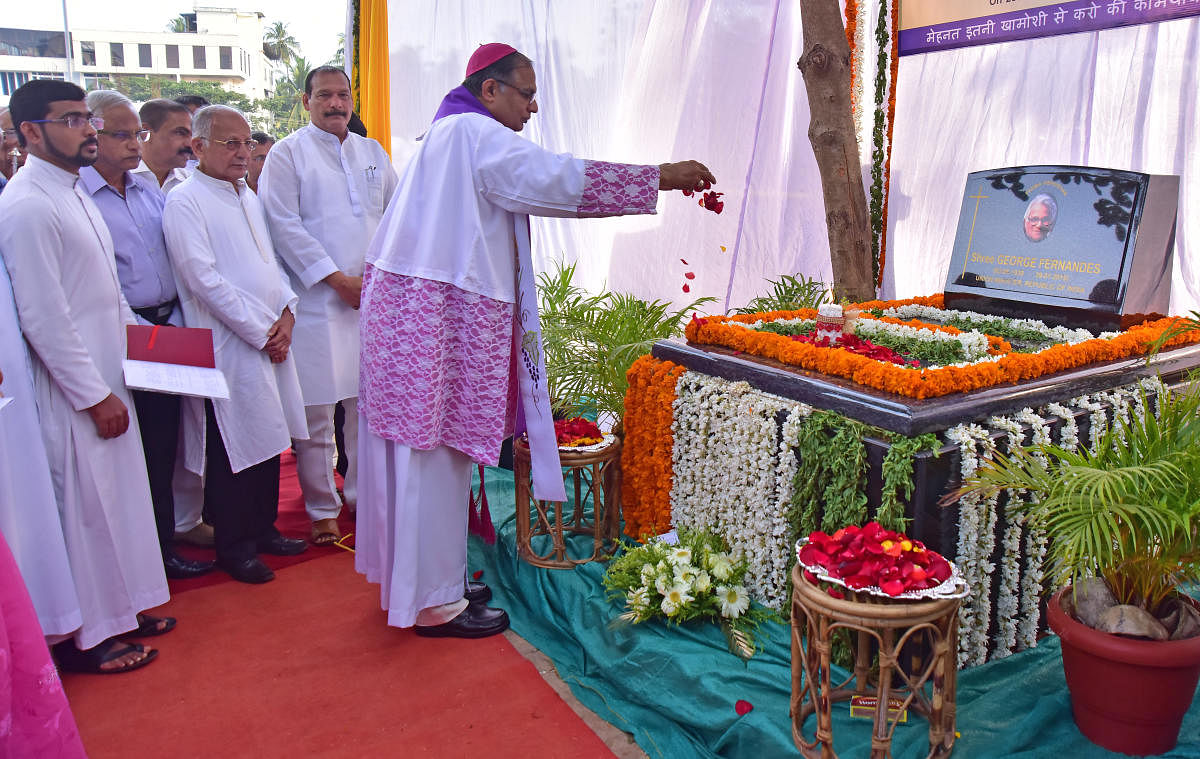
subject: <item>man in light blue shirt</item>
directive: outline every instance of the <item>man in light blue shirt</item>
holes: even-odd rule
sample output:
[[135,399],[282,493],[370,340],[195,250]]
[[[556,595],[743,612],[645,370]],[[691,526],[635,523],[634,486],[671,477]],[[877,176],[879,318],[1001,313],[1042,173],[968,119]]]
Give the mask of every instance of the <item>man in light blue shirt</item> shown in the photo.
[[[129,172],[140,164],[141,144],[146,134],[131,101],[116,91],[98,90],[87,95],[88,109],[105,120],[104,128],[98,131],[99,149],[97,163],[80,171],[79,183],[101,212],[114,243],[117,272],[123,294],[142,324],[183,326],[174,276],[167,254],[161,221],[166,198],[157,188]],[[213,570],[213,562],[192,561],[179,556],[172,547],[175,525],[172,485],[180,425],[181,405],[180,396],[135,390],[131,392],[137,410],[155,514],[157,531],[167,576],[174,579],[193,577]]]

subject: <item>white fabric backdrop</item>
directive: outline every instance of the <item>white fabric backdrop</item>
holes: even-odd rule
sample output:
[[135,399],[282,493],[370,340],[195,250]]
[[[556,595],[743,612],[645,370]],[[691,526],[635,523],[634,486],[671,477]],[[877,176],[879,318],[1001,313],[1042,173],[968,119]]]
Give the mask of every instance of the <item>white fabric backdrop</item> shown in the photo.
[[943,286],[967,172],[1024,164],[1086,165],[1182,176],[1171,311],[1184,314],[1200,305],[1198,261],[1200,254],[1200,156],[1194,148],[1200,144],[1200,17],[1174,21],[903,57],[899,65],[889,216],[889,260],[885,268],[884,295],[901,297],[938,292]]
[[[831,275],[821,190],[807,131],[809,116],[802,76],[795,65],[802,52],[799,4],[788,0],[622,0],[586,3],[569,0],[441,0],[435,3],[392,2],[390,16],[393,158],[400,169],[447,91],[461,82],[467,56],[480,42],[507,41],[535,60],[541,110],[527,125],[527,137],[552,150],[603,160],[654,163],[695,157],[714,169],[727,207],[718,217],[675,193],[659,198],[659,216],[590,220],[535,220],[534,265],[543,270],[554,260],[578,261],[581,283],[682,303],[698,295],[716,296],[710,312],[741,305],[766,289],[766,279],[797,272],[829,282]],[[1186,149],[1200,143],[1200,102],[1195,74],[1200,63],[1200,17],[1176,21],[913,56],[900,59],[890,196],[888,250],[882,294],[899,297],[938,292],[944,283],[965,176],[970,171],[1019,164],[1079,164],[1183,175],[1172,307],[1177,314],[1200,305],[1196,236],[1200,235],[1200,158]],[[867,87],[863,118],[873,119],[871,86]],[[685,270],[695,272],[690,294],[681,293]],[[874,54],[863,55],[869,85]],[[873,26],[878,7],[872,2],[865,19]]]
[[[751,0],[736,3],[695,0],[620,0],[592,3],[545,0],[455,0],[432,3],[392,3],[390,18],[393,151],[398,167],[411,152],[445,92],[461,82],[467,57],[480,42],[507,41],[535,60],[540,110],[526,128],[530,139],[552,150],[589,158],[636,163],[655,163],[692,158],[705,162],[716,174],[727,205],[720,216],[704,210],[677,192],[660,197],[658,216],[591,220],[536,220],[534,231],[534,265],[543,270],[553,259],[578,260],[580,280],[592,289],[602,286],[647,297],[685,302],[700,294],[719,298],[709,309],[723,310],[728,291],[735,307],[765,290],[765,278],[801,272],[828,280],[830,276],[824,214],[813,155],[807,139],[808,107],[796,61],[802,53],[798,4],[787,0]],[[696,272],[688,296],[682,292],[685,271]]]

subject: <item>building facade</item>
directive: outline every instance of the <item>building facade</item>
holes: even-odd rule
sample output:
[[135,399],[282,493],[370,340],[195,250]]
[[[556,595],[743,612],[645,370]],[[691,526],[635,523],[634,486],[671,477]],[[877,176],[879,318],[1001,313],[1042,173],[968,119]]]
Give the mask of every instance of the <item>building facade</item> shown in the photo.
[[269,97],[275,93],[276,83],[286,74],[283,64],[268,57],[263,51],[264,15],[259,12],[196,6],[193,13],[181,15],[187,32],[139,32],[81,29],[71,29],[71,59],[66,59],[64,31],[0,29],[0,106],[6,105],[13,90],[33,78],[69,79],[88,90],[107,86],[113,76],[164,77],[179,81],[210,81],[254,100]]

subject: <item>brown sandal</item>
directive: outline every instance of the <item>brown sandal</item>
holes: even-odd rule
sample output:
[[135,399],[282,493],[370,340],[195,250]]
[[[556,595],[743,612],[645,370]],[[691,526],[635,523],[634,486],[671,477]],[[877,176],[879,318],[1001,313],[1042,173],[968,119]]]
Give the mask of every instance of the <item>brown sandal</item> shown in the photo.
[[312,526],[311,541],[314,545],[331,545],[337,542],[342,537],[338,523],[336,518],[327,518],[314,521]]

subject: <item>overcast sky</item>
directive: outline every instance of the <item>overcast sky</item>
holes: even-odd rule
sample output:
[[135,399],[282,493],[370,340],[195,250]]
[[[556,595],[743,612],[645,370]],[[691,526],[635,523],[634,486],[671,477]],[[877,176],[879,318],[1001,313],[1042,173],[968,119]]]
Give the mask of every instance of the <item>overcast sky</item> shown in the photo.
[[[302,54],[315,63],[323,63],[333,57],[337,47],[337,35],[345,27],[346,5],[345,1],[311,3],[294,0],[243,0],[216,2],[200,2],[201,7],[235,7],[243,11],[261,11],[265,16],[265,25],[282,20],[299,42]],[[164,31],[168,22],[179,13],[191,12],[197,3],[192,0],[121,0],[115,3],[86,0],[67,0],[67,13],[71,28],[128,31]],[[39,3],[5,0],[0,16],[0,27],[36,29],[61,29],[63,25],[62,0],[45,0]]]

